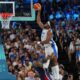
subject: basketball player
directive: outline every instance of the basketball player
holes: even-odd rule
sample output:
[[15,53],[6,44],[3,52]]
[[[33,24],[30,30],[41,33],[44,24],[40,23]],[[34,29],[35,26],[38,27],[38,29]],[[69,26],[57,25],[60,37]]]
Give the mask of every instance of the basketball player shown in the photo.
[[[58,58],[58,49],[56,44],[54,40],[53,39],[53,34],[52,33],[50,21],[49,21],[45,24],[44,25],[41,21],[40,14],[41,16],[41,6],[38,10],[37,19],[37,23],[42,30],[41,39],[41,41],[37,42],[39,44],[43,44],[45,49],[45,56],[48,60],[47,61],[48,63],[44,66],[47,66],[48,69],[50,61],[52,61],[52,65],[51,70],[52,72],[51,73],[54,79],[55,80],[59,80],[59,69],[57,60]],[[53,79],[52,78],[52,80],[53,80]]]

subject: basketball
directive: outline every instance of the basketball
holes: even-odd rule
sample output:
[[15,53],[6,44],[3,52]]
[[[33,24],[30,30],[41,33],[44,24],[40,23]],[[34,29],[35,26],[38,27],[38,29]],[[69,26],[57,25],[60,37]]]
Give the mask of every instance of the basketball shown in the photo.
[[37,10],[39,10],[41,8],[41,4],[39,3],[35,3],[34,5],[34,9]]

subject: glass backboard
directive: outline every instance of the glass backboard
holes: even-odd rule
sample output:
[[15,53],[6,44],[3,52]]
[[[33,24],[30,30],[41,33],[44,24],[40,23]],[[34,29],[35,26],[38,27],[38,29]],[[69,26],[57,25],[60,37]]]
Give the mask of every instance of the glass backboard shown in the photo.
[[0,1],[0,13],[6,12],[11,13],[13,13],[13,17],[14,16],[11,21],[34,21],[35,19],[35,11],[33,7],[33,0],[29,0],[29,1],[26,0],[26,3],[25,1],[24,3],[25,0],[18,1],[19,0],[10,1],[12,0],[5,1],[1,0],[3,1]]

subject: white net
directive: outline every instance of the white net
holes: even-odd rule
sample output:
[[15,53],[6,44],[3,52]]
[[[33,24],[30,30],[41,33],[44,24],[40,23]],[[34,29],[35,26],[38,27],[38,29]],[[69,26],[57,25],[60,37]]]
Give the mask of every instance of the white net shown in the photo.
[[1,28],[4,29],[10,29],[10,22],[13,16],[10,16],[5,19],[0,15],[1,21]]

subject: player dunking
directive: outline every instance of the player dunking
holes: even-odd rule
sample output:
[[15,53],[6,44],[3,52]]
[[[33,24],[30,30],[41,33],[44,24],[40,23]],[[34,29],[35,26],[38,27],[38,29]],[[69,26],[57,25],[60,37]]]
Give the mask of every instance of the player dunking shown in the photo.
[[[44,48],[45,48],[45,56],[48,59],[48,63],[50,59],[54,63],[52,64],[51,71],[52,71],[52,76],[53,76],[54,80],[59,80],[59,66],[58,65],[57,59],[58,59],[58,49],[57,46],[54,40],[53,40],[53,34],[51,29],[51,24],[50,24],[50,21],[48,21],[46,24],[44,24],[41,21],[40,15],[41,15],[41,7],[39,7],[39,9],[38,9],[38,13],[37,13],[37,23],[42,30],[42,34],[41,34],[41,41],[40,42],[38,42],[38,45],[40,43],[44,45]],[[47,65],[46,66],[47,66]],[[53,79],[52,80],[53,80]]]

